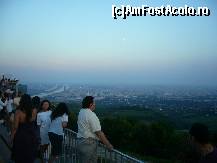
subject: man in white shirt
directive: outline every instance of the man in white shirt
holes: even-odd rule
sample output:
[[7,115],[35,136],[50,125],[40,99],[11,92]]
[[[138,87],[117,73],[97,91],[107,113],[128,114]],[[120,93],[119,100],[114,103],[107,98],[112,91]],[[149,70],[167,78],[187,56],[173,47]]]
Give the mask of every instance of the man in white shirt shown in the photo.
[[112,150],[114,148],[113,147],[107,139],[103,132],[101,131],[101,127],[99,119],[93,111],[95,107],[94,97],[90,96],[87,96],[83,99],[82,104],[82,108],[79,113],[78,118],[77,125],[78,123],[78,135],[77,133],[78,141],[78,150],[79,158],[81,163],[96,163],[97,161],[97,143],[98,139],[100,141],[107,146],[108,149]]

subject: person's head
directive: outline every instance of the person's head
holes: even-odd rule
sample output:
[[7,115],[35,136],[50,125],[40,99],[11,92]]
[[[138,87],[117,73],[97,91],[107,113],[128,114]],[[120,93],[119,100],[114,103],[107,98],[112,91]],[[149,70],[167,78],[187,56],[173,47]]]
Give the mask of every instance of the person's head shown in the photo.
[[87,96],[83,99],[82,104],[82,108],[88,108],[92,110],[96,109],[95,108],[95,106],[94,97],[91,96]]
[[42,111],[46,111],[50,110],[50,108],[51,104],[49,100],[43,100],[41,103],[40,111],[41,110]]
[[32,115],[32,109],[33,109],[32,105],[32,101],[30,95],[26,94],[22,95],[22,96],[20,100],[19,107],[20,111],[21,109],[26,115],[26,121],[31,121]]
[[36,96],[32,98],[32,102],[33,108],[36,108],[38,110],[40,106],[40,98],[37,96]]
[[60,117],[65,114],[69,115],[69,111],[67,105],[64,103],[59,103],[52,113],[51,116],[51,120],[53,120],[59,117]]
[[208,144],[209,142],[209,134],[208,127],[206,125],[199,123],[194,123],[191,128],[189,132],[191,136],[194,143],[201,144],[201,145]]

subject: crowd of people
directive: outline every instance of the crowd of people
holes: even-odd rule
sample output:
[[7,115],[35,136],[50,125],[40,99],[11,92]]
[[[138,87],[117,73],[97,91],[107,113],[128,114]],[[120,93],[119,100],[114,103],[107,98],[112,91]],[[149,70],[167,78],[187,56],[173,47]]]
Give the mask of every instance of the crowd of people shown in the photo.
[[0,79],[0,90],[2,91],[6,91],[7,89],[10,90],[15,90],[15,88],[16,84],[20,81],[19,80],[15,78],[11,79],[12,78],[6,78],[3,74],[2,77]]
[[[31,98],[31,95],[18,93],[17,97],[13,92],[6,92],[0,91],[0,117],[1,121],[8,129],[9,134],[11,135],[12,149],[12,159],[17,163],[33,163],[37,157],[41,159],[41,162],[47,162],[52,163],[61,155],[62,149],[62,144],[64,136],[64,128],[67,127],[69,112],[67,105],[62,102],[55,107],[51,106],[50,100],[42,100],[37,96]],[[78,115],[77,126],[78,126],[77,141],[77,150],[79,161],[81,163],[97,163],[97,145],[99,141],[106,145],[109,150],[113,150],[113,147],[101,129],[101,125],[97,116],[94,112],[96,104],[95,105],[94,97],[90,96],[86,96],[82,102],[82,106]],[[191,128],[189,132],[192,146],[194,146],[197,152],[196,158],[192,158],[189,162],[206,163],[217,163],[217,149],[213,145],[209,143],[209,133],[208,128],[204,125],[196,122]],[[42,157],[48,148],[49,144],[51,144],[51,155],[47,161]]]
[[[8,132],[11,136],[12,148],[12,158],[15,163],[33,163],[36,158],[40,158],[42,162],[47,162],[52,163],[61,155],[64,132],[63,128],[67,127],[69,112],[68,108],[66,104],[62,102],[55,107],[51,106],[50,100],[42,100],[37,96],[31,98],[31,96],[27,94],[22,94],[19,92],[17,96],[14,96],[14,92],[9,93],[1,91],[0,94],[0,106],[1,122],[8,128]],[[95,106],[94,97],[88,96],[83,99],[82,104],[82,108],[79,113],[78,118],[78,133],[77,138],[78,140],[77,149],[79,157],[81,163],[93,163],[97,162],[97,142],[100,141],[106,145],[110,151],[113,147],[108,140],[105,135],[101,130],[100,122],[98,118],[94,112]],[[49,144],[51,144],[51,155],[48,161],[43,157],[48,148]]]
[[[45,161],[43,156],[49,145],[51,143],[51,155],[49,162],[53,162],[61,153],[62,149],[63,134],[63,128],[67,126],[69,112],[66,103],[59,103],[56,107],[51,109],[51,105],[48,100],[44,100],[40,103],[40,98],[36,96],[36,97],[31,98],[31,96],[27,94],[23,94],[20,98],[17,106],[13,105],[15,101],[9,99],[4,102],[1,101],[3,105],[4,115],[3,119],[5,124],[10,124],[7,127],[11,136],[12,148],[12,159],[17,163],[33,163],[37,157],[43,162]],[[11,104],[13,115],[8,109],[4,109]],[[12,102],[6,102],[10,100]]]

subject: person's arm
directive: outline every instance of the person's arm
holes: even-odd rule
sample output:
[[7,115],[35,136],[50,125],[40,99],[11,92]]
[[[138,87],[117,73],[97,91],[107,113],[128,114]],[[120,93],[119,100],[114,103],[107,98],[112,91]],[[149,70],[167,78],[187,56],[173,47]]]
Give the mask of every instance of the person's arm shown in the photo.
[[13,103],[16,109],[19,105],[18,102],[18,101],[16,96],[13,100]]
[[38,126],[40,127],[41,125],[41,120],[40,113],[38,113],[36,117],[36,121]]
[[68,115],[64,114],[62,117],[62,127],[65,128],[67,127],[68,121]]
[[90,117],[89,122],[92,130],[103,144],[105,144],[107,147],[108,148],[111,150],[113,149],[113,147],[108,140],[105,135],[101,130],[101,127],[100,122],[98,118],[95,114],[96,113],[90,115]]
[[105,135],[102,131],[96,131],[95,133],[101,142],[104,144],[111,150],[113,149],[113,147],[108,140]]
[[2,101],[0,98],[0,104],[3,108],[4,107],[7,105],[7,101],[3,102]]
[[32,120],[35,121],[37,117],[37,109],[35,107],[32,112]]
[[65,128],[67,127],[67,122],[62,122],[62,127]]
[[14,126],[12,130],[12,136],[11,134],[12,137],[12,141],[14,138],[14,136],[18,128],[19,124],[20,115],[19,111],[16,111],[15,114],[14,122]]
[[8,99],[7,99],[4,104],[4,106],[7,106],[9,102]]

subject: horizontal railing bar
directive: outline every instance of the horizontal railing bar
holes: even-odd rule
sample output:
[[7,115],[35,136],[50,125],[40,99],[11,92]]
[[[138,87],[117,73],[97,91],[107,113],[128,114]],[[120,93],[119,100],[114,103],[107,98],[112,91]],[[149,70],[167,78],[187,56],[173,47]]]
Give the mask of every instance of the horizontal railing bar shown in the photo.
[[[127,160],[133,161],[139,163],[144,163],[144,161],[139,160],[128,155],[121,152],[117,150],[114,149],[110,151],[113,152],[117,155],[117,154],[121,156],[122,157],[124,157],[124,159],[129,159]],[[64,131],[65,129],[66,133],[68,132],[69,133],[73,133],[71,134],[69,135],[76,135],[77,137],[77,133],[76,132],[71,130],[72,129],[65,128]],[[99,145],[106,149],[108,148],[104,145],[105,144],[100,143],[99,144]]]

